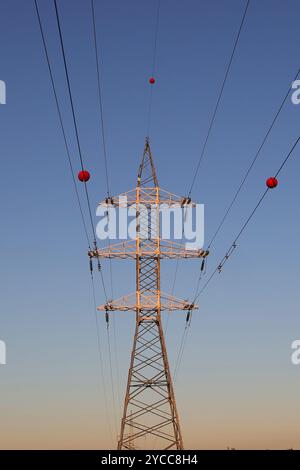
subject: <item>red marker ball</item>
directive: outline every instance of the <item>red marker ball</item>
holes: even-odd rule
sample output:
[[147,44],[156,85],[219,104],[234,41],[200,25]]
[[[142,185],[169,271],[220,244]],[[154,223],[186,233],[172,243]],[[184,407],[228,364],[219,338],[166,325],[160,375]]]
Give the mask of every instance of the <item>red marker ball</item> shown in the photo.
[[87,182],[90,178],[90,174],[87,170],[83,170],[78,173],[78,179],[82,182]]
[[149,83],[152,84],[156,83],[155,82],[155,78],[153,77],[152,77],[149,79]]
[[266,181],[266,183],[267,187],[271,189],[276,187],[278,184],[278,179],[277,181],[276,177],[269,177]]

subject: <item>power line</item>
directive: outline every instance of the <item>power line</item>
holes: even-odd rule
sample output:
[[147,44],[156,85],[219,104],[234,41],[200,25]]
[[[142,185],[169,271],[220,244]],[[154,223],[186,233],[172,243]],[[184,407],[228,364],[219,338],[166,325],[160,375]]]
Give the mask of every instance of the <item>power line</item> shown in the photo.
[[[160,14],[160,10],[161,0],[157,0],[157,8],[155,25],[154,40],[153,52],[152,65],[152,77],[154,77],[156,68],[157,51],[158,39],[159,24]],[[147,129],[146,134],[149,138],[150,131],[151,121],[152,110],[153,92],[153,87],[151,84],[149,94],[148,119],[147,122]]]
[[72,162],[69,148],[64,127],[57,93],[54,80],[48,51],[40,15],[37,0],[34,0],[38,21],[44,50],[48,68],[52,87],[54,95],[57,110],[62,133],[67,155],[69,165],[71,173],[73,183],[80,213],[87,242],[90,250],[90,244],[88,232],[84,215],[80,199],[76,182],[75,175]]
[[[179,262],[179,258],[177,258],[175,268],[174,278],[173,280],[171,292],[171,295],[174,296],[175,288],[178,274]],[[168,312],[165,326],[165,335],[167,335],[167,333],[169,322],[170,316],[170,312]]]
[[[109,198],[111,194],[110,189],[108,169],[108,160],[107,155],[105,134],[104,123],[104,117],[103,108],[102,101],[103,103],[102,96],[102,89],[100,76],[99,53],[99,48],[98,44],[96,28],[95,13],[94,0],[91,0],[92,19],[95,56],[97,75],[97,87],[98,93],[100,114],[101,130],[103,150],[105,167],[106,182],[107,190],[107,197]],[[110,258],[110,273],[111,283],[112,297],[113,295],[112,270],[112,264]]]
[[[222,268],[233,252],[237,246],[237,242],[248,225],[270,189],[268,187],[263,193],[259,199],[257,203],[244,223],[241,228],[230,247],[220,262],[207,280],[202,288],[196,295],[194,301],[195,302],[199,297],[205,289],[212,279],[217,272],[221,272]],[[286,164],[293,153],[294,150],[298,144],[300,140],[300,135],[293,145],[285,158],[279,168],[275,174],[275,179],[279,175],[283,168]]]
[[110,372],[111,390],[112,400],[114,415],[115,418],[114,421],[115,428],[116,438],[118,441],[118,430],[116,420],[116,414],[117,416],[116,410],[116,406],[115,393],[113,381],[113,369],[112,362],[111,345],[110,338],[109,329],[107,326],[107,338],[109,357],[109,366]]
[[[177,258],[176,263],[174,277],[172,285],[171,294],[173,296],[175,291],[176,281],[177,281],[179,264],[180,258]],[[187,215],[188,215],[187,210],[183,209],[183,219],[185,223],[186,219]],[[169,313],[166,321],[165,334],[166,334],[168,326],[169,319],[170,317],[170,313]],[[184,223],[182,229],[182,234],[181,238],[183,239],[184,235]]]
[[[47,46],[44,33],[40,15],[37,0],[34,0],[37,16],[43,44],[43,46],[47,63],[52,87],[53,91],[60,124],[62,131],[65,146],[73,182],[76,196],[85,233],[88,245],[90,250],[90,244],[88,232],[79,195],[78,191],[72,162],[69,148],[63,123],[62,116],[52,70]],[[97,345],[100,363],[100,371],[102,379],[104,401],[105,405],[107,419],[110,432],[111,434],[111,428],[109,418],[106,389],[105,385],[103,365],[103,360],[99,328],[98,319],[96,313],[96,302],[94,281],[92,271],[91,273],[92,293],[93,295],[94,309],[96,325]],[[104,284],[103,274],[101,270],[102,279]]]
[[234,45],[226,71],[218,97],[212,117],[210,123],[208,130],[201,152],[196,169],[195,173],[192,180],[192,183],[189,190],[188,197],[190,197],[193,188],[195,183],[200,166],[204,156],[207,145],[213,126],[222,96],[232,63],[242,30],[245,20],[249,5],[250,1],[251,0],[247,0],[247,1],[241,22],[239,28],[235,41]]
[[[97,35],[95,13],[95,9],[94,0],[91,0],[92,20],[94,45],[96,66],[97,76],[97,85],[99,104],[100,115],[101,129],[103,150],[105,167],[106,182],[107,192],[107,196],[109,199],[111,195],[110,191],[107,150],[105,134],[103,106],[101,77],[100,70],[99,55],[99,51],[101,48],[97,39]],[[114,353],[116,364],[117,395],[119,404],[121,407],[120,394],[120,390],[119,367],[118,363],[117,340],[115,318],[113,315],[113,333]],[[110,257],[109,262],[110,277],[111,293],[112,298],[114,298],[113,283],[113,278],[112,261]],[[110,247],[110,240],[108,237],[108,244]]]
[[[223,81],[221,87],[214,110],[200,155],[197,165],[188,194],[189,199],[194,186],[200,167],[202,161],[204,157],[206,148],[208,143],[215,120],[217,114],[229,73],[233,60],[235,53],[240,37],[250,2],[250,0],[247,1],[242,18],[238,31],[234,44],[232,52],[228,63]],[[174,377],[175,379],[181,363],[184,350],[187,338],[188,332],[188,326],[186,326],[183,334],[177,358],[175,368]],[[202,272],[201,272],[198,280],[197,287],[199,286],[202,276]],[[178,266],[176,266],[174,285],[176,281],[177,274],[177,270]]]
[[152,72],[154,75],[156,65],[157,51],[158,36],[159,24],[160,10],[161,0],[158,0],[156,18],[155,28],[154,43],[153,55],[152,68]]
[[[230,257],[235,250],[237,246],[237,242],[248,225],[267,194],[271,188],[267,188],[263,193],[252,211],[242,226],[230,247],[209,277],[201,289],[200,288],[200,283],[202,276],[202,271],[200,274],[198,281],[198,290],[196,293],[192,303],[194,304],[206,288],[213,278],[218,271],[220,274],[224,265]],[[189,330],[190,322],[185,328],[182,338],[175,368],[176,376],[178,376],[178,372],[182,359],[187,340]],[[275,174],[275,178],[279,175],[293,153],[300,140],[300,135],[293,145],[285,158]]]
[[[57,23],[59,34],[60,43],[62,52],[64,67],[67,83],[69,97],[70,101],[73,120],[76,137],[76,139],[80,161],[82,172],[85,169],[84,164],[82,152],[80,142],[78,128],[76,119],[74,106],[71,88],[69,75],[68,70],[63,39],[60,21],[58,9],[56,0],[54,0],[55,11]],[[94,239],[94,243],[96,246],[96,237],[91,208],[90,200],[88,192],[87,185],[86,181],[84,181],[84,185],[87,202],[90,219]]]
[[[180,345],[175,363],[174,374],[174,383],[176,382],[181,364],[186,344],[191,324],[193,311],[189,311],[186,318],[186,323],[182,336],[180,343]],[[201,267],[199,278],[197,282],[197,287],[196,292],[199,287],[203,274],[205,274],[206,270],[207,263],[207,259],[205,259],[205,269]],[[203,264],[203,259],[202,262]]]
[[178,376],[178,372],[180,367],[184,351],[187,338],[190,325],[188,322],[185,326],[180,343],[179,352],[178,350],[177,358],[175,364],[173,377],[173,382],[175,383]]
[[[55,10],[60,42],[62,52],[64,67],[67,83],[69,97],[70,101],[73,120],[78,150],[82,171],[84,171],[84,164],[82,152],[80,142],[78,129],[75,112],[72,94],[68,69],[63,39],[60,21],[58,9],[56,0],[54,0]],[[87,202],[88,210],[93,234],[95,249],[97,247],[96,235],[93,220],[89,195],[86,181],[84,181],[84,185]],[[98,266],[103,289],[106,300],[107,302],[107,294],[103,274],[101,266],[98,259]]]
[[[290,93],[291,88],[289,86],[288,90],[285,95],[273,119],[271,124],[268,129],[254,157],[243,178],[240,183],[234,196],[232,200],[228,206],[215,232],[210,241],[207,249],[210,250],[211,246],[216,238],[229,214],[250,173],[253,167],[261,153],[261,152],[277,120]],[[296,80],[299,74],[300,70],[298,70],[294,80]]]
[[91,274],[92,294],[93,296],[94,314],[96,326],[97,341],[98,355],[99,353],[100,363],[100,370],[102,381],[103,391],[104,401],[106,412],[106,418],[108,423],[109,429],[111,435],[112,437],[112,432],[109,414],[108,411],[108,406],[107,393],[106,389],[104,376],[103,357],[101,344],[100,333],[99,323],[98,319],[97,310],[96,300],[95,289],[94,281],[92,273]]
[[[59,14],[56,0],[54,0],[55,10],[58,28],[61,47],[63,58],[64,66],[67,82],[69,96],[70,100],[73,119],[76,137],[77,144],[80,160],[82,170],[84,170],[84,165],[82,152],[80,142],[78,129],[75,112],[68,69],[62,33],[60,22]],[[94,237],[94,243],[96,249],[97,247],[96,236],[94,227],[93,222],[90,200],[86,182],[84,182],[88,208],[92,229]],[[107,303],[108,298],[102,270],[101,265],[98,259],[98,269],[100,273],[100,277],[106,301]],[[101,93],[101,88],[99,88],[99,92],[101,121],[103,124],[103,115]],[[109,358],[111,373],[112,388],[113,388],[112,367],[111,352],[110,343],[109,345]],[[96,64],[97,62],[98,82],[100,85],[99,65],[97,56]],[[109,192],[109,182],[107,178],[107,191]],[[113,400],[114,414],[115,412],[115,406],[114,395]],[[95,47],[97,47],[97,42],[95,37]],[[93,26],[95,26],[94,19],[93,15]],[[105,162],[107,169],[107,158]],[[97,55],[97,48],[96,50],[96,57]],[[105,145],[105,138],[104,140],[104,147]],[[108,171],[107,174],[106,172],[108,179]],[[104,130],[104,125],[102,129]]]
[[[104,117],[102,101],[102,89],[100,75],[99,55],[98,52],[99,48],[98,45],[96,27],[95,15],[94,0],[91,0],[92,20],[94,45],[96,66],[97,76],[97,85],[99,104],[100,115],[101,129],[102,140],[104,159],[106,179],[107,197],[110,198],[110,189],[108,169],[108,162],[107,155],[105,134],[104,123]],[[112,262],[110,258],[109,262],[110,268],[110,274],[111,292],[113,298]],[[109,246],[111,241],[108,238]]]
[[100,112],[101,128],[102,140],[104,157],[105,167],[106,180],[107,190],[107,196],[110,197],[110,190],[108,170],[107,154],[106,147],[105,131],[104,126],[103,107],[102,102],[103,102],[102,98],[101,83],[100,77],[99,54],[98,52],[99,48],[97,38],[95,15],[94,0],[91,0],[92,17],[93,27],[93,36],[94,42],[95,54],[97,73],[97,85],[99,101]]

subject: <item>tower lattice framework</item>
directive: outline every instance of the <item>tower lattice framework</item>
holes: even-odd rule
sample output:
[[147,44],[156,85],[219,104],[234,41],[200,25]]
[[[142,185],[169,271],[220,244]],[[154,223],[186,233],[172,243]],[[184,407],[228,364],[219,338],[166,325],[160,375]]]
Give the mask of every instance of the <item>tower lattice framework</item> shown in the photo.
[[183,244],[161,239],[160,208],[162,204],[168,207],[183,207],[187,204],[194,205],[191,201],[163,190],[159,186],[148,139],[147,139],[138,175],[137,185],[135,189],[116,197],[106,199],[102,204],[112,207],[129,207],[135,211],[136,223],[136,239],[110,245],[106,248],[89,252],[89,257],[136,259],[136,292],[116,300],[109,301],[97,309],[107,312],[114,311],[134,311],[136,315],[136,323],[125,397],[123,414],[117,449],[148,448],[154,445],[162,449],[183,449],[183,441],[168,359],[160,312],[177,310],[190,311],[199,307],[186,301],[161,292],[160,283],[161,272],[160,267],[161,259],[188,258],[204,258],[209,253],[203,250],[187,250]]

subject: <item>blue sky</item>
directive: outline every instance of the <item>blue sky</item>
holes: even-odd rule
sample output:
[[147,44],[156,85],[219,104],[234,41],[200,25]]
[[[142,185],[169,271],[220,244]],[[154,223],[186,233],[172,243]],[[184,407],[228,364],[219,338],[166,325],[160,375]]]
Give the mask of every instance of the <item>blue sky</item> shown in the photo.
[[[0,411],[7,426],[1,430],[0,447],[49,448],[112,447],[116,444],[108,432],[100,373],[85,241],[55,107],[33,1],[1,1],[0,78],[7,84],[7,105],[0,105],[2,182],[0,187],[2,220],[0,235],[1,264],[0,273],[1,295],[0,338],[7,343],[8,364],[0,369],[1,396]],[[213,280],[201,298],[199,311],[194,316],[176,388],[186,447],[211,448],[221,447],[272,448],[300,447],[299,410],[300,367],[290,365],[291,343],[300,336],[299,303],[299,147],[280,176],[278,189],[270,192],[239,242],[238,247],[222,273]],[[244,9],[244,0],[184,1],[162,0],[158,38],[156,79],[150,137],[160,185],[173,193],[185,195],[189,189]],[[209,143],[192,195],[194,200],[205,204],[206,240],[210,238],[260,144],[287,89],[300,66],[298,41],[300,4],[295,0],[252,0]],[[104,119],[112,194],[118,194],[134,187],[145,138],[156,7],[156,1],[96,1],[97,29],[101,40]],[[89,187],[93,209],[106,193],[100,126],[90,4],[82,0],[59,0],[59,6],[81,143],[86,166],[92,174]],[[224,227],[209,258],[209,271],[222,257],[264,189],[266,178],[274,174],[299,134],[299,108],[288,100],[264,149]],[[52,1],[40,0],[40,9],[75,169],[80,169]],[[133,329],[133,315],[116,313],[115,318],[118,351],[119,395],[123,400]],[[200,262],[181,261],[175,295],[184,298],[193,295]],[[117,297],[134,290],[134,264],[120,261],[113,263],[114,293]],[[171,364],[174,364],[186,317],[180,312],[171,315],[167,340]],[[100,318],[110,422],[114,426],[104,318]],[[163,291],[171,291],[175,263],[166,263],[163,269]],[[105,300],[98,285],[97,302]],[[109,277],[108,264],[104,263],[105,278]]]

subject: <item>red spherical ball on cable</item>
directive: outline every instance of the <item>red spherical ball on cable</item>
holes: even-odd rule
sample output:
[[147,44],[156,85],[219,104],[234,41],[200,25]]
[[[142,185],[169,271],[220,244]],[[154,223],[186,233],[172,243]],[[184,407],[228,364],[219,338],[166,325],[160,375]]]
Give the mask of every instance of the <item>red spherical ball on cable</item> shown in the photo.
[[149,80],[149,82],[152,86],[155,82],[155,78],[154,77],[150,77]]
[[90,174],[87,170],[83,170],[78,173],[78,177],[79,181],[83,182],[87,182],[90,178]]
[[269,189],[273,189],[274,188],[278,185],[278,181],[276,177],[270,177],[266,180],[266,184]]

